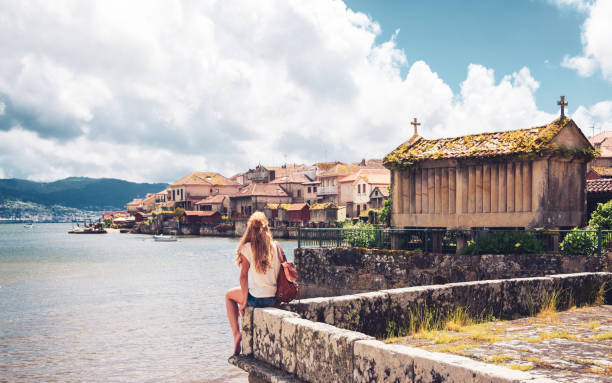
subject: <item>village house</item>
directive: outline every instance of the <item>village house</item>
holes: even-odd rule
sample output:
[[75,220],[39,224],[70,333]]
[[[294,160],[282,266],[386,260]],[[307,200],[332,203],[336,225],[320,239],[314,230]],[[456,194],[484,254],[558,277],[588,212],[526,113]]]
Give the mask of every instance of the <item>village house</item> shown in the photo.
[[383,207],[384,201],[389,198],[389,191],[388,187],[375,186],[370,193],[369,198],[368,209],[380,209]]
[[196,203],[211,195],[217,195],[219,194],[230,195],[237,192],[240,188],[240,184],[221,175],[222,174],[211,172],[193,172],[169,186],[169,201],[173,202],[176,208],[183,208],[186,210],[194,210]]
[[143,199],[141,198],[137,198],[126,204],[126,208],[127,212],[133,215],[133,214],[142,210],[143,204],[142,205]]
[[589,138],[590,143],[600,152],[598,156],[591,161],[590,166],[593,168],[612,168],[612,131],[604,131],[594,136]]
[[340,189],[339,180],[344,177],[358,171],[359,167],[355,165],[350,165],[342,163],[336,163],[317,175],[320,185],[317,190],[317,197],[319,203],[331,202],[337,205],[340,204]]
[[340,191],[339,197],[341,206],[346,206],[346,213],[348,218],[358,217],[364,212],[368,210],[368,204],[370,200],[370,194],[374,187],[386,187],[390,185],[390,171],[387,169],[369,169],[360,169],[354,173],[339,179]]
[[415,135],[384,158],[384,165],[392,171],[392,205],[391,224],[397,228],[556,228],[570,228],[585,223],[586,199],[586,164],[595,156],[595,150],[574,122],[562,113],[562,117],[547,125],[525,129],[430,140],[417,136],[415,120]]
[[264,211],[267,204],[291,203],[291,198],[280,185],[267,183],[252,183],[242,188],[237,192],[230,196],[230,209],[232,219],[247,219],[254,211]]
[[310,205],[311,205],[317,202],[317,195],[318,187],[319,187],[321,183],[320,181],[315,179],[316,180],[305,182],[302,184],[304,188],[304,201]]
[[[314,179],[309,177],[308,175],[301,172],[295,172],[288,175],[280,177],[269,183],[279,185],[290,195],[292,199],[292,203],[301,203],[305,202],[306,198],[307,190],[309,186],[306,184],[315,183],[317,182]],[[311,191],[310,195],[314,194],[312,192]],[[312,186],[310,186],[311,190],[312,191]]]
[[167,207],[168,197],[168,196],[170,192],[170,188],[167,188],[162,191],[157,193],[155,193],[155,199],[154,210],[163,210]]
[[156,202],[156,194],[154,193],[147,193],[145,198],[141,201],[142,206],[141,210],[144,212],[150,212],[154,210],[155,210]]
[[228,195],[223,195],[219,194],[219,195],[210,196],[195,203],[195,205],[198,211],[216,211],[223,215],[227,215],[229,211],[230,205],[230,199]]

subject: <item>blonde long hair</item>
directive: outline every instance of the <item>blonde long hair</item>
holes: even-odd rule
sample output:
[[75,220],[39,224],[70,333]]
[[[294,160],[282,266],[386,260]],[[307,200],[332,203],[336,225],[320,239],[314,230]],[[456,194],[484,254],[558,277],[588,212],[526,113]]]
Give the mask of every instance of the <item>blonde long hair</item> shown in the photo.
[[236,263],[240,268],[242,261],[240,251],[246,243],[250,243],[254,266],[256,271],[261,274],[265,273],[271,266],[272,261],[271,257],[274,252],[272,235],[270,231],[268,221],[266,217],[262,212],[257,211],[251,215],[248,221],[247,227],[238,246],[236,254]]

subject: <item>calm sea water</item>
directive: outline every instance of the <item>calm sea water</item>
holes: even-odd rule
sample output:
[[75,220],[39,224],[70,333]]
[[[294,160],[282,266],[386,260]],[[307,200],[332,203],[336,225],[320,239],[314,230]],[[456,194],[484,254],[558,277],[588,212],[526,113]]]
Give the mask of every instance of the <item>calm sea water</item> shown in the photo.
[[[119,234],[95,235],[68,235],[69,224],[40,224],[31,229],[18,225],[0,225],[0,381],[95,382],[247,382],[247,374],[229,365],[227,360],[232,350],[232,338],[225,312],[224,299],[225,290],[238,284],[238,270],[232,262],[238,239],[212,238],[183,238],[173,243],[154,242],[150,236]],[[290,259],[293,255],[295,241],[280,241]]]

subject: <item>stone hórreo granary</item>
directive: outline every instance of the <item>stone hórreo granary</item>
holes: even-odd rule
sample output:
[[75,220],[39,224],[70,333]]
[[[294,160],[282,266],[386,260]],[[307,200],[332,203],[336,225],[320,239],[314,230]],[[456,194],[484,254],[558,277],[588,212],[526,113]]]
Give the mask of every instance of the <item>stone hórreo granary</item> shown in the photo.
[[384,158],[384,165],[392,171],[392,207],[391,222],[393,227],[400,228],[414,227],[425,228],[520,228],[555,227],[564,228],[578,226],[584,222],[586,205],[586,165],[595,155],[594,149],[573,120],[563,116],[547,125],[525,129],[428,140],[417,135],[415,118],[415,135]]

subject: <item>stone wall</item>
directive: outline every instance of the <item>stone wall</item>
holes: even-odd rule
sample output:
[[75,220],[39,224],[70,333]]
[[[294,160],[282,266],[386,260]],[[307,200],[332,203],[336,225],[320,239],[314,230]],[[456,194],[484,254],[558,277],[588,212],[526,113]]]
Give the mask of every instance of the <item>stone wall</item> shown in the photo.
[[[555,292],[558,296],[557,301],[559,309],[565,309],[570,305],[578,305],[591,304],[596,301],[604,284],[612,285],[612,272],[554,275],[539,277],[453,283],[441,285],[419,286],[334,297],[305,299],[293,302],[283,307],[287,310],[298,313],[303,318],[374,336],[384,336],[391,320],[398,328],[410,328],[414,320],[418,320],[418,313],[428,309],[438,315],[448,314],[459,308],[466,309],[474,318],[488,313],[498,318],[509,318],[516,315],[523,316],[532,315],[538,311],[543,302]],[[606,302],[612,302],[612,288],[604,292]]]
[[543,255],[528,254],[522,255],[487,255],[429,254],[400,250],[382,250],[351,248],[297,248],[294,253],[294,261],[299,274],[301,288],[300,297],[305,298],[323,296],[334,296],[403,287],[470,281],[541,276],[555,274],[608,271],[612,271],[612,259],[607,256],[598,257]]
[[[264,309],[248,308],[243,319],[243,356],[230,358],[230,362],[251,370],[254,362],[263,364],[267,372],[259,376],[266,381],[294,381],[290,377],[309,382],[476,382],[545,382],[528,373],[516,371],[454,355],[435,353],[402,345],[388,345],[374,339],[371,335],[378,335],[391,319],[405,325],[411,309],[428,305],[447,311],[460,306],[476,311],[490,309],[503,313],[529,313],[547,295],[556,290],[566,292],[559,301],[567,305],[571,296],[574,304],[591,303],[602,289],[602,285],[612,282],[612,273],[584,273],[533,278],[457,283],[438,286],[421,286],[331,298],[315,298],[289,304],[282,307],[294,312],[272,308]],[[607,299],[612,299],[612,292],[608,291]]]

